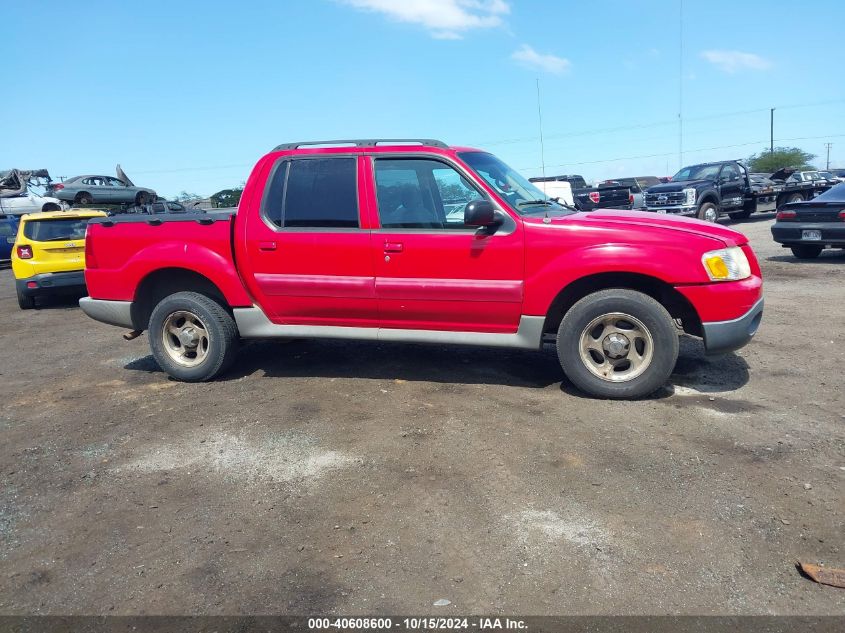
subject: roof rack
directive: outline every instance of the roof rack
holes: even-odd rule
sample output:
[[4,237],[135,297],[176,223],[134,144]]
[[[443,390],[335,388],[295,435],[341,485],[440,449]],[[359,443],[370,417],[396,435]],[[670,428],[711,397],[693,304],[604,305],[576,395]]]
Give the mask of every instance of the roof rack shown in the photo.
[[275,147],[273,151],[291,150],[306,146],[315,146],[352,145],[356,147],[374,147],[378,145],[393,144],[403,145],[406,144],[416,144],[435,147],[444,149],[449,148],[447,144],[441,141],[434,139],[405,138],[401,139],[351,139],[320,141],[311,141],[281,144]]

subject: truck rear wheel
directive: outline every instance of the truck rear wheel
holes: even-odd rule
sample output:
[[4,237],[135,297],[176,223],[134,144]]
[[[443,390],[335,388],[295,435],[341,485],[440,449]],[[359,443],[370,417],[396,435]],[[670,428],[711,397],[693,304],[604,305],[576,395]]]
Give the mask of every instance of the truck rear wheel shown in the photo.
[[573,384],[590,395],[611,399],[633,399],[649,395],[665,383],[674,369],[678,354],[679,344],[677,331],[670,315],[662,305],[650,296],[628,289],[609,289],[593,293],[578,301],[565,315],[558,330],[557,349],[559,360],[566,375]]
[[200,382],[210,380],[224,371],[231,365],[237,353],[238,337],[237,327],[231,314],[218,303],[206,296],[195,292],[178,292],[162,299],[153,310],[149,324],[149,337],[152,354],[162,369],[173,378],[187,382]]
[[719,211],[717,206],[711,202],[706,202],[698,209],[697,217],[702,220],[715,223],[719,217]]

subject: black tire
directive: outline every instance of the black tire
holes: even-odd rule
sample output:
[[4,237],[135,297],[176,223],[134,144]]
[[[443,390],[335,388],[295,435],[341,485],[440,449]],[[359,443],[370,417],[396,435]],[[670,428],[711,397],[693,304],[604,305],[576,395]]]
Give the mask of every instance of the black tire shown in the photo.
[[805,245],[797,245],[789,247],[796,258],[805,260],[817,258],[821,253],[823,249],[823,246]]
[[57,211],[61,210],[60,206],[54,203],[48,203],[43,205],[41,210],[42,212]]
[[93,204],[93,197],[88,192],[84,192],[77,195],[75,199],[75,203],[82,206],[87,206]]
[[[697,218],[705,221],[716,222],[719,216],[719,211],[717,205],[711,202],[706,202],[702,204],[697,213]],[[713,219],[708,219],[708,217],[714,212],[716,217]]]
[[[665,384],[676,364],[679,347],[678,334],[672,318],[665,308],[650,296],[628,289],[609,289],[596,292],[581,299],[566,313],[559,327],[557,338],[558,357],[565,374],[574,385],[591,396],[609,399],[635,399],[649,395]],[[587,329],[593,321],[617,313],[629,316],[638,320],[648,333],[652,340],[650,361],[645,364],[641,373],[630,378],[616,381],[600,377],[587,365],[596,358],[584,359],[581,345],[582,337],[588,335]]]
[[139,192],[135,198],[135,204],[139,206],[146,205],[149,201],[149,195],[145,192]]
[[[239,339],[237,327],[231,314],[221,305],[207,296],[194,292],[186,291],[169,295],[159,302],[152,312],[149,324],[149,335],[151,351],[162,370],[175,379],[187,382],[199,382],[211,380],[229,367],[236,357]],[[170,316],[181,312],[187,312],[196,316],[205,328],[208,342],[202,361],[192,367],[185,366],[174,359],[165,344],[165,324]],[[178,338],[171,337],[171,341],[177,345],[181,344]]]
[[804,196],[800,193],[795,193],[793,194],[792,194],[788,197],[787,202],[788,203],[800,202],[805,200]]
[[744,211],[731,212],[727,215],[733,220],[739,220],[748,219],[751,215],[753,211],[746,210],[742,210]]
[[35,297],[23,294],[20,290],[17,290],[17,298],[20,309],[25,310],[34,309],[36,305]]

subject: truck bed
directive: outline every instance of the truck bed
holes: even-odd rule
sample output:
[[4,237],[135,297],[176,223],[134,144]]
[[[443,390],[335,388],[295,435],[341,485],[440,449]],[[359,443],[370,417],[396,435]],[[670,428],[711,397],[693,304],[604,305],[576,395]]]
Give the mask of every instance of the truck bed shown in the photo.
[[97,218],[89,222],[86,240],[86,283],[90,297],[98,299],[131,301],[144,278],[153,271],[162,274],[163,269],[189,270],[214,279],[227,299],[250,305],[237,275],[232,250],[232,218],[234,214],[181,213],[152,215],[128,215]]

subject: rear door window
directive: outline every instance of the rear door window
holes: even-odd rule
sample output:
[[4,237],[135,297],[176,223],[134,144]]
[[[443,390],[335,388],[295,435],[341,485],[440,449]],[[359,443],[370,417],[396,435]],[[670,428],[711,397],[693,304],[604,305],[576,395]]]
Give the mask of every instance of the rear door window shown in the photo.
[[84,239],[88,218],[63,218],[59,219],[29,220],[24,224],[24,235],[32,241],[41,242]]
[[264,206],[267,219],[277,226],[284,228],[359,228],[357,189],[357,168],[356,157],[334,157],[330,158],[304,158],[287,161],[278,166],[270,183]]

